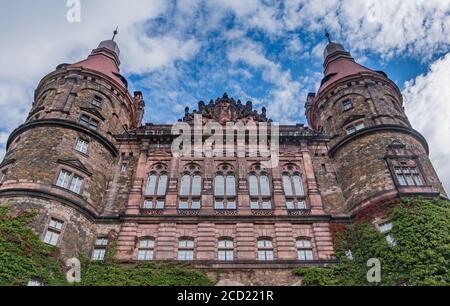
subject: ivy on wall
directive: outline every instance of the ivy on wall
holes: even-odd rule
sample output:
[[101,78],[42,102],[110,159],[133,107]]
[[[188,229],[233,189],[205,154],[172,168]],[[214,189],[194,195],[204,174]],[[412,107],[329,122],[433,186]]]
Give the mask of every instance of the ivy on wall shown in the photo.
[[[348,226],[336,235],[336,255],[340,263],[331,268],[299,268],[294,270],[294,274],[301,276],[305,285],[401,285],[450,285],[450,270],[449,266],[450,254],[450,202],[446,200],[413,198],[402,200],[399,204],[386,206],[385,214],[393,224],[393,229],[391,233],[397,243],[394,247],[390,246],[383,235],[369,222],[370,216],[359,216],[358,222]],[[369,269],[366,265],[369,258],[376,258],[380,260],[381,266],[381,283],[368,283],[366,275]],[[346,250],[351,250],[353,259],[349,259],[346,255]]]
[[[0,206],[0,286],[24,286],[31,280],[36,280],[48,286],[67,285],[62,262],[59,258],[59,253],[57,248],[44,244],[39,238],[28,226],[33,220],[35,213],[30,211],[24,211],[17,215],[11,214],[7,206]],[[122,264],[115,260],[115,242],[113,241],[107,255],[107,260],[100,262],[93,262],[82,258],[81,277],[82,282],[76,285],[85,286],[181,286],[185,285],[198,286],[206,286],[214,284],[207,276],[201,272],[180,267],[164,265],[159,265],[154,263],[136,264]]]

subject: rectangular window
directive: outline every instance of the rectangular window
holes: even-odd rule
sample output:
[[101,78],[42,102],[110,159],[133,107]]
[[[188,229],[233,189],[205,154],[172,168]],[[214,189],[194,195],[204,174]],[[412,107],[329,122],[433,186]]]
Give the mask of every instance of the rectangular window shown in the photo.
[[342,102],[343,112],[344,110],[344,112],[349,110],[353,108],[353,104],[352,104],[351,100],[346,100]]
[[350,135],[360,130],[365,128],[365,124],[362,122],[359,123],[355,125],[350,126],[346,128],[347,135]]
[[422,180],[416,167],[397,167],[395,168],[395,172],[397,179],[397,180],[400,186],[422,186],[424,185]]
[[100,108],[102,104],[102,100],[103,100],[102,98],[96,95],[96,96],[93,97],[91,104],[96,107]]
[[192,240],[182,240],[179,242],[178,259],[179,260],[193,260],[194,258],[194,241]]
[[108,245],[108,238],[97,238],[95,242],[94,248],[91,259],[97,261],[105,260],[104,259],[106,254],[106,250]]
[[218,247],[218,260],[223,261],[232,261],[234,260],[233,241],[231,240],[219,240]]
[[99,121],[90,117],[86,115],[81,115],[80,120],[80,124],[85,126],[91,129],[96,130],[97,130],[99,123]]
[[76,144],[75,149],[76,150],[81,153],[86,154],[88,153],[88,147],[89,143],[86,141],[82,139],[78,139]]
[[81,177],[74,174],[70,172],[65,170],[61,170],[59,175],[58,178],[56,185],[65,189],[67,189],[75,193],[80,194],[83,180]]
[[138,255],[138,260],[143,261],[153,260],[154,256],[154,252],[155,242],[153,239],[142,239],[139,244]]
[[306,239],[300,239],[296,242],[298,257],[298,259],[302,261],[307,261],[312,260],[314,259],[311,241]]
[[54,246],[58,246],[57,245],[59,241],[63,226],[63,222],[56,219],[52,218],[49,223],[47,230],[44,236],[44,243]]

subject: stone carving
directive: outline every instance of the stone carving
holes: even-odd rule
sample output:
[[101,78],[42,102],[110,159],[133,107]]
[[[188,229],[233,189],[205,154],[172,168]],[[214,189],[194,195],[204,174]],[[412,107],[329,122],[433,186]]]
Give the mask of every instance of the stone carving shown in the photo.
[[223,124],[230,122],[242,121],[246,123],[250,121],[257,122],[272,122],[272,120],[268,119],[266,115],[267,111],[265,107],[262,108],[262,112],[260,113],[253,109],[253,105],[251,101],[248,101],[245,105],[239,100],[235,100],[231,98],[225,93],[222,98],[219,98],[215,101],[211,100],[207,105],[202,101],[198,102],[198,110],[190,111],[189,107],[186,107],[185,112],[185,116],[180,121],[191,123],[194,121],[194,114],[201,114],[205,123],[209,121],[214,121]]

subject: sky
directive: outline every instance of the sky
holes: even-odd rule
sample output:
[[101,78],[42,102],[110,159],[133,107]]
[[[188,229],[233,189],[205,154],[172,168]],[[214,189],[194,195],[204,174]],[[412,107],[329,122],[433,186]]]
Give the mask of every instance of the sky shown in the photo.
[[[328,29],[333,40],[341,43],[362,64],[372,69],[385,71],[404,93],[407,114],[414,127],[426,137],[430,145],[432,161],[446,189],[450,192],[450,169],[447,165],[450,147],[450,0],[331,0],[327,1],[295,0],[283,1],[261,0],[73,0],[5,1],[0,4],[0,113],[0,160],[4,154],[6,141],[11,131],[24,121],[31,107],[34,91],[40,79],[61,63],[73,63],[85,58],[102,40],[110,39],[115,28],[120,27],[116,40],[121,50],[121,72],[129,79],[130,91],[139,90],[143,92],[146,103],[145,123],[173,123],[183,116],[185,106],[195,108],[199,100],[207,101],[222,96],[225,91],[231,96],[244,102],[251,100],[258,111],[265,105],[269,117],[282,124],[305,123],[304,104],[308,93],[316,91],[323,76],[323,51],[326,44],[324,33]],[[79,2],[80,8],[79,22],[69,22],[67,16]]]

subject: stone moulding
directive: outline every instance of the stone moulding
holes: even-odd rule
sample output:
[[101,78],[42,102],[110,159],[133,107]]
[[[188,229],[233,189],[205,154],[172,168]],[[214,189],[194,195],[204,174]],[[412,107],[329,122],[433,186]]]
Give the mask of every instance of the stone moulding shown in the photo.
[[334,157],[338,150],[347,144],[361,136],[381,131],[387,131],[398,132],[411,135],[415,137],[423,146],[428,156],[429,154],[429,147],[427,142],[425,138],[417,131],[411,128],[408,128],[396,125],[380,125],[376,126],[370,127],[360,130],[353,134],[348,136],[343,139],[329,150],[329,156]]
[[118,150],[115,145],[111,142],[105,137],[100,134],[96,131],[87,128],[75,122],[67,120],[61,119],[42,119],[40,120],[33,121],[20,126],[12,132],[8,139],[6,148],[8,150],[12,142],[21,134],[30,129],[38,127],[57,127],[66,128],[85,133],[98,141],[115,157],[118,155]]

